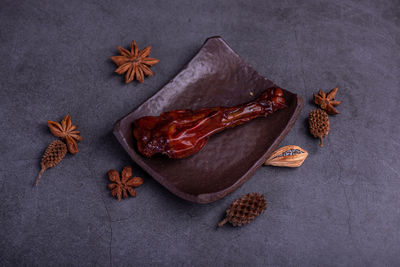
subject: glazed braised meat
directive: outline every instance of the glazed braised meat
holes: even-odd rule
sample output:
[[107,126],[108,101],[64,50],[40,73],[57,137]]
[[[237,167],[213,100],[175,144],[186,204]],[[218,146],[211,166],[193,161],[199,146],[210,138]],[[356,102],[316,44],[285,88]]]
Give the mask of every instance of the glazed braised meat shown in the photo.
[[138,150],[146,157],[150,157],[158,153],[164,154],[171,158],[183,158],[194,154],[202,149],[207,142],[210,136],[227,128],[242,124],[260,116],[265,116],[285,107],[285,100],[281,88],[269,88],[257,99],[248,103],[232,107],[223,107],[205,108],[193,111],[186,109],[172,111],[163,113],[159,116],[148,116],[140,118],[134,121],[133,133],[137,141]]

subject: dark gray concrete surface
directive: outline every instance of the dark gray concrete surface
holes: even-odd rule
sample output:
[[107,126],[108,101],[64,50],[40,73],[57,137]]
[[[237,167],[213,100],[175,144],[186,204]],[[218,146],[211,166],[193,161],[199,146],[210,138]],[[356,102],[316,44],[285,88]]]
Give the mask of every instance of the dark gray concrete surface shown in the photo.
[[[0,5],[0,152],[0,265],[5,266],[311,266],[398,266],[400,262],[400,23],[400,4],[399,0],[377,1],[122,1],[15,1],[1,0]],[[212,204],[202,205],[186,202],[172,195],[132,162],[112,134],[113,124],[153,94],[175,75],[198,50],[206,37],[220,34],[233,49],[261,73],[283,87],[304,96],[306,104],[296,124],[281,145],[296,144],[309,151],[309,157],[300,169],[263,167],[247,182],[232,194]],[[66,113],[71,114],[73,123],[78,124],[85,140],[79,144],[80,152],[74,156],[68,155],[59,166],[47,171],[38,187],[32,187],[39,171],[39,162],[44,149],[54,138],[47,129],[46,120],[61,120]],[[133,38],[142,49],[147,44],[154,46],[151,55],[162,61],[153,68],[156,74],[143,83],[124,84],[121,77],[113,74],[115,67],[108,57],[117,54],[116,45],[128,46]],[[322,150],[307,131],[306,117],[313,108],[310,96],[319,88],[328,90],[336,86],[341,87],[337,97],[344,102],[338,108],[342,114],[331,118],[331,131]],[[231,201],[243,194],[254,191],[264,193],[269,204],[266,213],[249,225],[239,229],[228,226],[216,230],[216,225]],[[133,166],[135,174],[144,178],[146,184],[138,188],[138,197],[119,202],[111,198],[106,188],[108,168],[120,169],[129,164]]]

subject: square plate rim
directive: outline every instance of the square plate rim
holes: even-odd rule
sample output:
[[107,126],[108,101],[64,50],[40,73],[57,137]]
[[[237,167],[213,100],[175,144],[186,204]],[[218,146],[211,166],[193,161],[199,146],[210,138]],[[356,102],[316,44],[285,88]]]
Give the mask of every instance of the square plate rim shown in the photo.
[[[266,160],[288,133],[294,124],[304,105],[304,102],[301,96],[284,89],[286,91],[296,96],[296,107],[284,129],[258,160],[238,179],[230,186],[220,191],[195,195],[184,192],[179,189],[157,172],[150,167],[135,150],[130,147],[121,131],[121,124],[125,122],[134,113],[143,105],[152,100],[162,93],[166,86],[174,80],[180,73],[186,69],[189,64],[196,59],[204,46],[211,40],[217,39],[221,42],[237,57],[248,66],[254,70],[256,74],[265,79],[271,81],[262,75],[249,64],[245,61],[219,36],[213,36],[208,38],[207,38],[199,50],[182,68],[175,76],[166,83],[156,92],[137,106],[137,107],[121,118],[116,122],[113,129],[113,133],[124,149],[136,163],[159,183],[172,193],[186,200],[203,204],[210,203],[222,198],[235,190],[249,179],[255,172]],[[270,81],[276,86],[274,82]]]

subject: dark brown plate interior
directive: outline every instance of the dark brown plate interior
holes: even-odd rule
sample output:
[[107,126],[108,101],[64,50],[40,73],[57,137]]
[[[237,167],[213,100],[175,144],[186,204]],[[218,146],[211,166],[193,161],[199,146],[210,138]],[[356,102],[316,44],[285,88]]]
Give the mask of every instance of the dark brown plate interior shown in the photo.
[[132,123],[135,119],[149,115],[158,115],[163,112],[178,109],[197,109],[205,107],[222,106],[231,106],[247,102],[257,97],[266,89],[276,85],[259,74],[233,51],[221,37],[213,37],[206,40],[199,52],[193,58],[175,77],[153,96],[116,123],[114,130],[114,134],[133,160],[161,184],[178,196],[187,200],[200,203],[209,203],[220,199],[233,191],[250,178],[283,139],[294,123],[303,105],[302,97],[285,90],[284,92],[288,107],[273,114],[266,118],[258,118],[250,122],[222,132],[211,137],[207,144],[199,153],[184,159],[170,159],[164,156],[158,156],[151,158],[146,158],[137,152],[135,141],[132,134]]

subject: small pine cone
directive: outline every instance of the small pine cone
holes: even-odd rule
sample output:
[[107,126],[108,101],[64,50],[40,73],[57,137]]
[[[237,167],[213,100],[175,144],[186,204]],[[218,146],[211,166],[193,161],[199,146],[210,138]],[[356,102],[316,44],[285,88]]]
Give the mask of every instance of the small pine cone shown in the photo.
[[230,205],[226,211],[226,218],[218,224],[219,227],[223,226],[225,223],[230,222],[234,226],[241,226],[251,221],[264,212],[267,206],[266,201],[264,196],[258,193],[250,193],[243,196],[236,200]]
[[51,142],[49,146],[47,148],[42,158],[41,163],[41,170],[37,179],[36,184],[37,185],[38,184],[40,180],[42,175],[46,169],[51,168],[59,164],[66,154],[67,152],[67,147],[65,143],[59,140],[54,140],[56,141]]
[[320,109],[317,109],[312,111],[309,115],[309,126],[311,134],[316,138],[320,138],[320,145],[322,148],[323,144],[323,137],[329,134],[330,126],[328,115],[325,111]]

